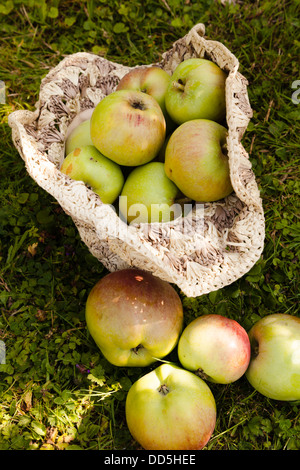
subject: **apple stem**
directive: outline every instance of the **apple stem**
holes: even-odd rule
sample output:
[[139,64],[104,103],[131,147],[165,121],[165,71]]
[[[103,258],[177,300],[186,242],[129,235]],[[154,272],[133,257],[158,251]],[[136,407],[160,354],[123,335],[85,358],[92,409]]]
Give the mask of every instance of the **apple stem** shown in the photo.
[[131,105],[134,109],[145,110],[146,108],[145,102],[144,104],[141,100],[136,100],[138,99],[134,100],[130,103]]
[[170,392],[169,391],[168,387],[164,384],[160,386],[158,390],[158,392],[162,394],[162,395],[166,395]]
[[209,378],[209,377],[206,373],[205,375],[204,371],[200,368],[195,371],[195,375],[196,375],[202,379],[204,380],[208,380]]
[[184,91],[184,87],[185,88],[183,84],[178,81],[179,82],[174,81],[173,83],[173,87],[178,89],[179,90]]
[[142,344],[140,344],[136,347],[131,349],[133,350],[132,351],[136,354],[138,354],[138,351],[142,348],[143,348]]

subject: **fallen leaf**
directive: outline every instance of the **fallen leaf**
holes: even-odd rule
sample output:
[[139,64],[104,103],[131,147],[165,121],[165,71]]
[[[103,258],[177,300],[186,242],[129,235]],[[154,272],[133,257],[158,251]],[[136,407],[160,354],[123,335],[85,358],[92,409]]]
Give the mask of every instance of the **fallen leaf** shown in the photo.
[[33,257],[36,254],[38,243],[33,243],[33,244],[28,246],[28,251]]

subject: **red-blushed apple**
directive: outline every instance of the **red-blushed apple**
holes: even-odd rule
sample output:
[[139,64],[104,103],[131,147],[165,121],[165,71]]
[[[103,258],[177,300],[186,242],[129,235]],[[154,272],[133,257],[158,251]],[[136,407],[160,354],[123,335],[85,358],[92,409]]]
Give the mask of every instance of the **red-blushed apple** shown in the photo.
[[101,100],[96,107],[91,117],[91,127],[90,129],[92,141],[96,148],[104,155],[120,165],[127,166],[136,166],[147,163],[155,158],[163,144],[166,132],[166,122],[162,111],[156,100],[148,94],[139,91],[129,90],[120,90],[111,93]]
[[113,272],[103,277],[92,289],[88,296],[86,304],[86,317],[87,327],[92,337],[107,360],[117,366],[146,366],[164,357],[172,351],[176,345],[183,326],[183,309],[181,300],[175,289],[168,282],[164,281],[147,271],[135,268],[129,268]]
[[166,174],[182,192],[186,196],[198,202],[210,202],[219,200],[229,195],[233,190],[231,182],[229,165],[226,147],[227,129],[221,125],[213,121],[204,119],[199,119],[186,122],[178,127],[171,135],[165,150],[165,168]]
[[248,334],[251,342],[252,354],[249,366],[245,375],[250,383],[258,392],[267,397],[275,400],[284,401],[291,401],[300,400],[300,318],[287,314],[270,314],[260,319],[253,325]]
[[216,405],[214,397],[207,384],[193,373],[171,364],[165,363],[138,379],[131,387],[127,395],[125,411],[128,428],[135,440],[146,450],[201,450],[208,442],[215,428],[216,418]]
[[61,172],[73,179],[81,181],[90,186],[95,193],[98,194],[103,203],[112,204],[120,194],[124,183],[124,177],[121,169],[119,165],[104,156],[92,145],[89,145],[81,147],[77,147],[70,153],[66,156],[60,168]]
[[172,119],[179,125],[187,121],[197,119],[207,119],[219,122],[223,121],[226,115],[225,86],[227,75],[219,66],[212,61],[200,58],[191,58],[179,63],[171,77],[168,88],[165,95],[165,102],[167,111]]
[[157,66],[139,66],[129,71],[120,81],[116,89],[116,90],[127,89],[144,92],[150,95],[155,98],[159,105],[164,108],[165,95],[170,79],[170,75],[165,71],[161,68]]
[[156,100],[160,106],[166,119],[167,133],[175,128],[176,124],[171,119],[166,110],[165,101],[165,94],[170,81],[170,75],[164,70],[158,66],[153,65],[151,66],[139,66],[134,68],[124,75],[117,86],[116,90],[129,89],[143,92],[148,94]]
[[130,224],[135,223],[144,223],[167,222],[181,215],[182,211],[180,204],[176,204],[176,199],[181,193],[173,182],[166,176],[163,162],[152,161],[144,165],[136,167],[128,176],[124,184],[119,200],[119,208],[121,216]]
[[182,366],[187,369],[194,372],[202,378],[211,382],[223,384],[231,383],[236,381],[244,374],[247,369],[249,364],[251,351],[249,338],[247,332],[237,321],[218,314],[207,314],[197,318],[187,325],[181,334],[178,345],[178,357]]

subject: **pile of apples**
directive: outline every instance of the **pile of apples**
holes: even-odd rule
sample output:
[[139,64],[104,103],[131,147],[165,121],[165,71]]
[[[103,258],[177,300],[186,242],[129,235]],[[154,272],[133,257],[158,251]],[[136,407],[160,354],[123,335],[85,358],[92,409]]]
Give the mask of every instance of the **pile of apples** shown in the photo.
[[[245,374],[250,384],[260,393],[274,400],[294,401],[300,399],[300,319],[287,314],[272,314],[264,317],[252,326],[249,333],[235,320],[216,314],[201,315],[186,325],[181,299],[172,285],[148,272],[140,269],[128,268],[108,274],[96,283],[89,293],[86,304],[86,320],[88,331],[105,358],[116,367],[152,367],[133,384],[127,394],[125,411],[128,428],[134,439],[146,450],[200,450],[208,443],[215,428],[217,413],[216,403],[209,383],[226,384],[235,382]],[[178,359],[176,363],[164,359],[176,346]]]
[[183,201],[209,202],[219,200],[229,195],[232,191],[226,145],[227,130],[226,119],[225,85],[227,74],[212,61],[199,58],[191,58],[180,63],[171,76],[159,66],[141,66],[130,70],[120,81],[115,91],[103,98],[94,109],[90,117],[72,130],[67,137],[65,149],[65,158],[60,170],[73,179],[82,181],[91,187],[104,203],[118,205],[120,217],[129,224],[135,223],[162,222],[170,221],[182,213]]
[[[141,269],[128,268],[105,275],[92,289],[86,303],[86,320],[88,331],[105,358],[116,367],[153,367],[130,387],[126,401],[126,420],[132,436],[146,450],[200,450],[207,444],[215,428],[217,408],[209,383],[226,384],[235,382],[245,374],[249,382],[258,392],[272,399],[289,401],[300,400],[300,319],[287,314],[273,314],[265,316],[250,328],[249,333],[235,320],[216,314],[201,315],[185,326],[183,306],[180,297],[170,284]],[[121,79],[115,91],[104,97],[92,112],[90,117],[71,129],[66,139],[65,158],[60,170],[73,179],[82,181],[101,197],[102,203],[118,204],[120,216],[129,224],[139,222],[166,222],[174,217],[174,204],[179,201],[211,202],[224,198],[232,192],[226,145],[227,134],[225,92],[226,73],[210,60],[194,58],[181,62],[171,76],[158,66],[135,67]],[[178,362],[172,363],[164,359],[177,347]]]

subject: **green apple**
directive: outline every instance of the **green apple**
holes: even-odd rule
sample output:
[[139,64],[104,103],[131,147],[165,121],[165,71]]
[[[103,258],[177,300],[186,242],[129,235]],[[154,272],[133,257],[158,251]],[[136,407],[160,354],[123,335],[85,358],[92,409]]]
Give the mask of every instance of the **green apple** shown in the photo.
[[176,204],[176,199],[180,194],[179,190],[173,182],[166,176],[163,163],[155,161],[146,164],[133,169],[125,181],[119,200],[119,208],[121,217],[129,223],[139,223],[166,222],[181,215],[181,206]]
[[249,366],[245,374],[250,384],[259,392],[265,396],[275,400],[288,401],[300,400],[300,318],[287,314],[270,314],[257,321],[252,327],[249,332],[252,354]]
[[170,80],[170,75],[164,70],[158,66],[140,66],[132,69],[121,79],[116,89],[117,90],[127,89],[139,91],[146,93],[153,97],[157,101],[161,108],[165,117],[167,130],[167,133],[175,128],[176,124],[171,119],[167,112],[165,104],[165,96]]
[[193,373],[171,364],[163,364],[137,380],[130,388],[126,398],[125,411],[128,428],[134,439],[146,450],[200,450],[207,444],[214,430],[216,421],[216,405],[214,397],[207,384]]
[[203,119],[197,119],[183,123],[172,133],[166,148],[165,155],[165,170],[166,174],[187,197],[200,202],[210,202],[219,200],[229,195],[233,190],[231,183],[229,166],[226,148],[227,129],[214,121]]
[[165,95],[165,102],[167,111],[170,116],[178,125],[193,119],[208,119],[220,122],[226,117],[225,85],[227,74],[216,64],[209,60],[198,58],[192,58],[184,61],[179,64],[171,77],[169,85]]
[[179,336],[182,330],[183,320],[183,309],[180,297],[172,286],[168,282],[164,281],[148,272],[137,268],[129,268],[113,272],[105,276],[96,283],[90,292],[86,304],[86,317],[87,327],[92,337],[106,359],[116,366],[139,367],[147,366],[162,358],[171,352],[177,344]]
[[102,154],[119,164],[125,166],[136,166],[144,164],[154,159],[162,146],[165,138],[166,130],[166,122],[162,111],[159,105],[155,99],[149,95],[140,91],[130,90],[118,90],[108,95],[98,103],[91,117],[91,137],[94,145]]
[[67,136],[65,146],[65,156],[72,152],[75,148],[79,148],[88,145],[93,145],[92,140],[90,134],[90,119],[82,122],[77,126],[73,129],[71,131]]
[[182,366],[186,369],[192,371],[205,380],[216,383],[225,384],[231,383],[237,380],[244,374],[248,367],[250,359],[250,343],[248,335],[245,329],[236,321],[221,315],[213,314],[208,314],[198,317],[186,326],[180,338],[178,345],[178,357]]
[[75,148],[71,153],[66,156],[61,166],[61,171],[72,179],[81,181],[90,186],[95,193],[99,195],[100,199],[104,203],[112,204],[121,192],[124,182],[124,178],[121,167],[104,156],[92,145],[87,145],[87,146]]

